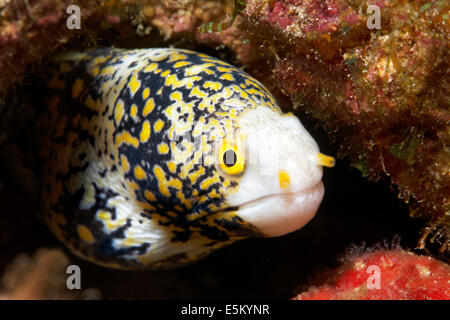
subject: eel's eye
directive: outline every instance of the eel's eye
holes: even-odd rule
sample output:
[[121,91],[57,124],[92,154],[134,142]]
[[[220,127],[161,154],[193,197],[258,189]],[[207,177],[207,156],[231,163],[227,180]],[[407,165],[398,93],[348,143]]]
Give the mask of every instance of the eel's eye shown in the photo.
[[245,168],[245,158],[243,150],[235,144],[225,142],[220,146],[218,155],[219,165],[220,169],[225,173],[229,175],[236,176],[241,175]]

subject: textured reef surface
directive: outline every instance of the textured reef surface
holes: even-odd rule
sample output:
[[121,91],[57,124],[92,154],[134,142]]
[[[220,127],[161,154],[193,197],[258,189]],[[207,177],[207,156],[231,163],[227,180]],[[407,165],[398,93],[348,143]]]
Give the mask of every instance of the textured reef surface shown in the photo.
[[297,295],[293,300],[422,300],[448,300],[450,296],[450,289],[448,284],[450,280],[450,269],[449,265],[430,257],[421,256],[399,249],[383,250],[347,257],[340,268],[329,273],[325,283],[320,286],[312,286],[308,290]]

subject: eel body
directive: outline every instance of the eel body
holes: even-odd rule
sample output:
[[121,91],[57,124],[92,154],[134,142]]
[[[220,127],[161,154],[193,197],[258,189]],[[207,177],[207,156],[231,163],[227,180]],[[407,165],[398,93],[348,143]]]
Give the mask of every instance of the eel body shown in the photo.
[[261,83],[238,68],[210,56],[186,50],[161,48],[129,50],[105,48],[79,53],[69,53],[56,57],[50,66],[45,102],[46,110],[37,120],[43,167],[42,189],[44,219],[56,236],[77,254],[97,264],[124,269],[145,269],[174,268],[194,261],[221,247],[243,238],[257,236],[278,236],[299,229],[313,217],[323,197],[322,166],[331,165],[332,158],[320,154],[317,144],[294,115],[282,113],[273,96]]

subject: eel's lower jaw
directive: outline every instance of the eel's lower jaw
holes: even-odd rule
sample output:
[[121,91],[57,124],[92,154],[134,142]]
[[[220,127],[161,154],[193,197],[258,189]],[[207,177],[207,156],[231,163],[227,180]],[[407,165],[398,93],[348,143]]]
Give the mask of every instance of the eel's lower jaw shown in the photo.
[[313,187],[295,192],[288,193],[276,194],[257,199],[239,206],[238,215],[251,224],[267,237],[274,237],[283,235],[292,232],[301,228],[309,222],[314,216],[321,203],[324,193],[324,188],[322,180]]

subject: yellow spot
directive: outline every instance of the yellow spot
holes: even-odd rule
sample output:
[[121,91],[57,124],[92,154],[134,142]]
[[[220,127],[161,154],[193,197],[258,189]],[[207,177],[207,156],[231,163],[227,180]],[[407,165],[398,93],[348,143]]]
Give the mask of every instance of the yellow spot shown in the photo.
[[145,198],[150,201],[156,201],[156,198],[153,193],[148,190],[145,190],[144,193]]
[[249,94],[256,95],[263,97],[265,97],[265,93],[262,91],[258,89],[252,88],[248,89],[247,90],[247,91]]
[[171,71],[167,70],[162,73],[161,74],[162,77],[166,77],[171,73],[169,72]]
[[98,75],[99,71],[100,71],[98,67],[96,67],[92,70],[92,74],[94,77]]
[[267,94],[271,95],[269,91],[258,82],[253,79],[247,77],[245,82],[246,84],[246,85],[255,87],[258,91],[267,93]]
[[137,107],[134,103],[131,107],[130,112],[131,117],[135,118],[137,114]]
[[123,240],[122,245],[129,247],[138,245],[142,244],[142,240],[136,238],[131,235],[129,235]]
[[83,83],[84,83],[82,79],[77,78],[74,83],[72,87],[72,98],[77,98],[81,92],[83,88]]
[[213,71],[207,68],[210,67],[215,66],[211,63],[203,63],[205,64],[191,66],[185,69],[185,76],[189,76],[196,75],[202,72],[204,72],[208,74],[214,74],[214,71]]
[[108,230],[113,230],[118,228],[122,226],[126,223],[125,219],[119,219],[115,220],[112,220],[106,221],[105,225]]
[[111,219],[111,214],[109,212],[101,210],[100,209],[97,213],[97,217],[102,220],[107,221]]
[[231,75],[233,74],[227,73],[223,74],[220,77],[220,79],[231,81],[235,81],[234,77]]
[[219,72],[229,72],[233,71],[233,68],[227,67],[222,67],[218,66],[217,69]]
[[[79,204],[79,207],[83,209],[88,208],[90,208],[95,202],[95,190],[92,184],[87,184],[89,185],[85,185],[85,191],[81,200]],[[63,187],[58,185],[58,188]],[[62,189],[57,189],[60,190]]]
[[160,88],[157,92],[158,95],[161,95],[162,93],[162,88]]
[[146,174],[144,170],[143,170],[139,165],[135,167],[134,172],[135,177],[139,180],[142,180],[146,178]]
[[182,186],[182,182],[180,180],[176,179],[171,179],[168,184],[170,186],[177,189],[177,190],[181,190]]
[[196,86],[194,86],[191,91],[190,94],[190,96],[196,96],[198,97],[206,100],[208,96],[209,95],[205,92],[201,90]]
[[333,157],[322,154],[323,153],[318,153],[318,158],[317,163],[322,166],[329,167],[334,167],[335,163],[335,159]]
[[130,190],[132,190],[133,193],[135,190],[139,190],[140,188],[140,186],[136,183],[132,181],[128,180],[127,179],[127,184]]
[[186,61],[180,61],[174,64],[174,68],[178,68],[191,64],[190,62]]
[[198,177],[204,174],[205,172],[204,168],[201,166],[200,165],[199,170],[198,170],[190,174],[189,175],[189,179],[190,179],[192,184],[196,182],[194,181],[197,181]]
[[121,165],[124,172],[128,172],[129,170],[129,164],[125,155],[121,155]]
[[144,121],[140,135],[140,138],[141,142],[147,142],[150,136],[151,130],[150,124],[148,120]]
[[169,63],[170,62],[172,62],[180,60],[185,59],[188,57],[184,55],[177,52],[175,52],[170,55]]
[[160,119],[159,119],[155,122],[154,127],[155,132],[160,132],[164,125],[164,121]]
[[219,211],[217,210],[221,208],[219,207],[218,206],[214,204],[210,204],[209,206],[208,204],[208,208],[212,211]]
[[146,72],[150,72],[154,71],[157,67],[157,63],[151,63],[151,64],[144,68],[143,71]]
[[169,210],[168,209],[167,214],[172,217],[176,217],[177,215],[177,213],[171,210]]
[[150,93],[150,89],[149,88],[145,88],[143,91],[142,96],[143,100],[146,100],[148,97]]
[[286,189],[290,184],[290,177],[288,173],[289,172],[283,171],[285,170],[280,170],[278,174],[279,182],[279,184],[282,189]]
[[219,82],[209,81],[205,81],[205,83],[203,85],[204,88],[208,88],[213,90],[218,91],[222,88],[222,84]]
[[[176,193],[176,195],[177,197],[184,206],[188,209],[192,209],[192,205],[190,201],[185,198],[183,192],[181,190]],[[196,190],[194,190],[193,195],[193,196],[197,196],[198,194],[199,193],[195,194]]]
[[169,170],[173,173],[175,173],[176,169],[176,164],[172,161],[171,160],[168,164],[168,166]]
[[86,242],[91,244],[92,243],[94,242],[94,237],[91,232],[86,226],[82,225],[78,225],[77,227],[77,231],[81,239]]
[[93,97],[89,97],[87,98],[85,103],[88,108],[94,111],[97,109],[97,105],[95,101],[91,98]]
[[130,91],[133,97],[138,90],[140,86],[140,82],[137,77],[137,73],[135,72],[131,78],[128,84],[129,84]]
[[153,98],[150,98],[146,103],[145,105],[142,113],[144,117],[146,116],[153,111],[154,107],[155,107]]
[[116,70],[117,69],[112,66],[108,66],[108,67],[103,68],[101,72],[102,75],[110,74],[111,76]]
[[158,152],[161,154],[167,154],[169,152],[169,148],[167,144],[166,143],[162,143],[158,145]]
[[208,195],[209,195],[209,198],[219,198],[220,196],[221,195],[217,193],[216,190],[217,189],[213,189]]
[[204,190],[208,189],[211,185],[219,181],[218,180],[216,177],[210,177],[202,181],[201,185],[200,183],[200,187],[203,191]]
[[[233,85],[232,88],[241,95],[242,98],[246,99],[248,98],[248,94],[244,91],[238,86],[237,85]],[[248,92],[251,90],[246,91]]]
[[168,86],[172,86],[172,88],[175,84],[175,87],[178,87],[178,85],[180,82],[176,76],[177,75],[170,75],[170,76],[166,78],[165,85]]
[[167,180],[165,177],[164,171],[160,167],[156,165],[153,170],[154,174],[158,181],[158,185],[159,187],[160,193],[168,197],[172,196],[171,195],[167,186]]
[[124,104],[122,100],[119,100],[116,105],[116,107],[114,111],[114,113],[116,124],[119,124],[123,116],[124,112]]
[[124,131],[122,132],[116,136],[116,143],[117,147],[118,147],[124,143],[126,143],[132,145],[137,148],[139,144],[139,143],[138,139],[130,135],[132,134],[128,133],[130,132]]

